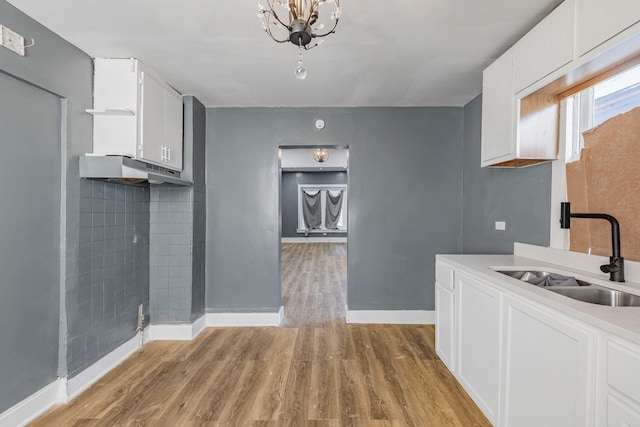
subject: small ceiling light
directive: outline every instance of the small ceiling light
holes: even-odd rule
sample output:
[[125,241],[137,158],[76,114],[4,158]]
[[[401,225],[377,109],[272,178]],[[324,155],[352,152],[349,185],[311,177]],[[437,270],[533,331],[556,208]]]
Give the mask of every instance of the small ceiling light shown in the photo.
[[[303,80],[308,74],[302,64],[302,50],[308,50],[321,44],[323,40],[311,43],[313,39],[317,39],[334,33],[341,16],[340,0],[259,0],[257,16],[265,32],[275,41],[279,43],[290,42],[299,47],[298,60],[298,66],[295,71],[296,79]],[[333,4],[333,10],[330,16],[329,31],[319,33],[325,28],[325,24],[318,22],[322,11],[327,4]],[[273,28],[280,28],[286,30],[286,35],[278,36],[272,32]],[[262,4],[266,2],[267,8]],[[327,16],[323,12],[322,16]]]
[[328,150],[323,148],[318,148],[314,150],[314,160],[317,162],[322,163],[328,160],[329,156]]

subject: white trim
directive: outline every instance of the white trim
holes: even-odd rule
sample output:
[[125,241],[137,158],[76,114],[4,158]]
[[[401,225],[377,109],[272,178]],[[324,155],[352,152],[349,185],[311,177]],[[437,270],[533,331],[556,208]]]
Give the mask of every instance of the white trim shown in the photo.
[[329,236],[325,237],[282,237],[281,240],[282,243],[347,243],[347,237]]
[[133,353],[140,348],[138,334],[131,339],[120,346],[77,375],[67,381],[66,388],[61,394],[60,399],[61,402],[66,402],[71,400],[77,396],[125,360]]
[[206,313],[206,325],[209,327],[220,327],[224,326],[229,327],[266,326],[279,326],[282,322],[284,318],[284,309],[282,305],[277,312],[269,312],[263,313],[259,312],[243,313]]
[[35,393],[0,414],[0,426],[23,426],[44,413],[55,404],[59,402],[59,380],[55,380]]
[[152,341],[169,341],[173,340],[182,341],[188,341],[197,337],[206,327],[206,316],[203,315],[192,323],[174,324],[151,324],[145,331],[145,342]]
[[347,310],[347,323],[374,324],[406,324],[429,325],[435,324],[435,310]]

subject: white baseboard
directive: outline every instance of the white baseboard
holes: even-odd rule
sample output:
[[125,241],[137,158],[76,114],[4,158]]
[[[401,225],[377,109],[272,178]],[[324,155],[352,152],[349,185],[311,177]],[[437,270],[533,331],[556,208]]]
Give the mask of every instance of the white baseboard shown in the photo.
[[421,310],[347,310],[347,323],[370,324],[411,324],[428,325],[435,324],[435,311]]
[[151,324],[145,331],[145,342],[152,341],[188,340],[192,340],[206,328],[206,317],[203,315],[192,323],[176,324]]
[[55,404],[59,402],[59,380],[56,380],[17,404],[0,414],[0,426],[23,426],[44,413]]
[[282,237],[281,240],[282,243],[347,243],[347,237],[327,236],[329,237]]
[[277,312],[262,313],[258,312],[246,313],[206,313],[206,325],[209,327],[237,327],[260,326],[279,326],[282,322],[284,318],[284,308],[282,305]]
[[65,402],[70,401],[81,393],[105,375],[114,368],[125,360],[133,353],[140,348],[140,340],[137,335],[120,346],[74,377],[66,381],[66,390],[61,392],[60,401]]

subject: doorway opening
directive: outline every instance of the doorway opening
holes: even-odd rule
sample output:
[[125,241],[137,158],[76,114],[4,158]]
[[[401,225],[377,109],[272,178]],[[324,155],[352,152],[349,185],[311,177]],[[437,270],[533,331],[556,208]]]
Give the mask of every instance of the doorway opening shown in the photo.
[[285,315],[283,326],[291,327],[312,326],[330,326],[335,323],[344,323],[346,319],[347,285],[347,252],[349,228],[349,174],[348,170],[349,148],[342,146],[281,146],[279,150],[280,275],[281,295]]

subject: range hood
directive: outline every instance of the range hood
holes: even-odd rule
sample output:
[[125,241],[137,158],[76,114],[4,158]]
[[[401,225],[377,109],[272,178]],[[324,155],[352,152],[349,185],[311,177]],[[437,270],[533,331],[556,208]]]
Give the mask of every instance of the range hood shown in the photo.
[[80,177],[85,178],[97,179],[121,183],[131,185],[163,185],[190,186],[193,182],[180,178],[180,172],[175,171],[122,156],[108,156],[87,154],[79,157],[79,163]]

